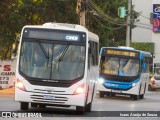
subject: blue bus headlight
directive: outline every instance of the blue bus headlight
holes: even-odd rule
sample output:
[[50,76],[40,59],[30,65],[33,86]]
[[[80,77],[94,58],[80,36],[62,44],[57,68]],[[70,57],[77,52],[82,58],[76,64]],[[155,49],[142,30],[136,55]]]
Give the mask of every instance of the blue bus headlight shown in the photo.
[[136,86],[136,83],[134,83],[133,82],[132,87]]
[[98,82],[102,84],[103,82],[104,84],[104,79],[102,78],[98,78]]

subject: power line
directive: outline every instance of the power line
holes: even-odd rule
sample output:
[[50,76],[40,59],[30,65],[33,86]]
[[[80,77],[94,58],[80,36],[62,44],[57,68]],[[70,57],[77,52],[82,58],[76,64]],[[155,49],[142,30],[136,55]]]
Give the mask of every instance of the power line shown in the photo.
[[112,28],[108,27],[99,21],[95,16],[91,14],[91,15],[95,21],[101,25],[102,26],[110,30],[116,30],[120,29],[124,27],[127,27],[125,26],[121,26],[116,28]]
[[[89,7],[90,7],[96,11],[97,12],[97,16],[98,15],[105,20],[113,24],[120,25],[126,25],[126,22],[121,22],[116,19],[113,18],[108,15],[103,13],[101,9],[100,11],[100,9],[92,0],[88,0],[90,4],[89,3]],[[147,17],[138,12],[134,11],[134,12],[140,16],[141,16],[149,20],[151,19]]]
[[103,11],[98,7],[97,6],[93,1],[89,0],[89,4],[90,2],[89,6],[93,11],[94,9],[94,13],[95,11],[97,15],[98,16],[104,19],[104,20],[116,25],[126,25],[126,22],[121,22],[116,19],[113,18],[108,15],[103,13]]
[[151,19],[147,17],[143,15],[142,15],[139,13],[138,12],[139,15],[149,20]]
[[[93,10],[91,12],[93,13],[91,14],[94,19],[102,26],[110,30],[114,30],[119,29],[128,25],[132,25],[130,24],[125,23],[127,22],[121,22],[116,20],[118,19],[115,19],[106,14],[102,13],[104,12],[93,2],[94,1],[88,0],[90,4],[87,5]],[[121,27],[114,28],[110,28],[101,23],[98,19],[93,16],[95,15],[103,19],[103,20],[113,24],[116,25],[120,26]],[[146,29],[152,30],[152,29],[147,27],[136,25],[135,26]],[[145,17],[145,18],[150,20],[150,19],[144,16],[137,12],[136,13],[143,17]],[[137,23],[139,24],[149,26],[149,25],[142,23]],[[129,21],[132,22],[132,20]]]
[[[102,26],[110,30],[117,30],[127,26],[128,25],[125,26],[121,26],[116,28],[112,28],[108,27],[99,21],[95,16],[91,14],[91,15],[95,21],[101,25]],[[151,30],[153,29],[149,28],[143,26],[135,25],[137,27]],[[127,24],[129,25],[131,24]]]
[[142,28],[151,30],[153,29],[142,26],[134,25],[137,27],[138,27]]
[[140,16],[149,20],[151,19],[145,16],[141,14],[143,13],[137,12],[133,10],[132,12],[135,13]]
[[138,24],[139,24],[151,27],[151,25],[139,22],[135,23]]

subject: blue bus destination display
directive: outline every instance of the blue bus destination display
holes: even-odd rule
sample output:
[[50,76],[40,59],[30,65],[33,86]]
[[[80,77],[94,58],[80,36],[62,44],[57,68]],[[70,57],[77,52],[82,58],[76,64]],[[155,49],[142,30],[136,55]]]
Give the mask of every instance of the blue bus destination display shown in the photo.
[[138,53],[137,52],[129,51],[123,51],[119,50],[109,49],[105,50],[104,48],[103,53],[104,56],[105,54],[108,55],[116,55],[123,56],[134,57],[138,57]]

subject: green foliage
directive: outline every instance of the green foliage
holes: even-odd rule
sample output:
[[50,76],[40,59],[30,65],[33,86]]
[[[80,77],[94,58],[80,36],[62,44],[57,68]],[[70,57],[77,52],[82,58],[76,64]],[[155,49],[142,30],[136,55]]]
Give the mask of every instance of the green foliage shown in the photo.
[[138,50],[140,50],[148,52],[154,53],[154,43],[139,43],[133,42],[129,45],[132,47]]
[[1,0],[0,3],[0,51],[0,59],[10,59],[11,57],[11,53],[12,45],[16,39],[16,35],[21,33],[21,30],[24,25],[40,25],[46,22],[55,22],[74,23],[78,23],[78,15],[77,15],[75,10],[76,2],[75,0]]
[[[93,31],[93,32],[98,34],[100,38],[100,47],[106,46],[104,47],[110,46],[114,47],[119,46],[125,46],[126,30],[126,28],[127,27],[114,24],[113,20],[119,22],[124,22],[124,20],[120,19],[117,14],[118,12],[118,8],[123,5],[123,6],[127,6],[127,0],[122,0],[121,2],[117,0],[91,0],[96,3],[96,4],[103,13],[107,16],[108,16],[107,20],[104,20],[97,16],[90,15],[89,20],[89,22],[87,23],[89,30]],[[119,29],[114,29],[116,28],[121,28]],[[111,20],[108,19],[111,18]],[[95,18],[96,16],[96,20]],[[98,21],[100,22],[97,22]],[[103,24],[100,24],[101,23]]]
[[[17,34],[20,34],[22,29],[24,25],[40,25],[47,22],[59,22],[66,23],[79,24],[79,17],[76,13],[76,8],[77,0],[0,0],[0,52],[0,59],[10,59],[11,57],[11,53],[12,45],[15,41]],[[112,24],[109,22],[101,20],[103,19],[98,18],[103,25],[101,25],[89,14],[89,9],[87,14],[86,15],[86,26],[89,30],[98,34],[100,38],[101,47],[104,46],[112,46],[125,45],[125,36],[126,28],[124,27],[120,28],[122,29],[115,30],[113,29],[119,27],[118,25]],[[119,1],[115,0],[92,0],[105,14],[112,17],[113,18],[118,21],[119,19],[117,15],[117,11],[119,6],[120,6]],[[125,6],[127,0],[121,0],[123,5]],[[104,25],[108,27],[107,28],[103,26]]]

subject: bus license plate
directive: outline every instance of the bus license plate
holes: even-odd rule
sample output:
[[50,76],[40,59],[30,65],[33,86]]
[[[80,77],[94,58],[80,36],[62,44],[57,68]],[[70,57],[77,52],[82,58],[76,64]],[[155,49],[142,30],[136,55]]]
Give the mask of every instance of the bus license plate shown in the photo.
[[123,93],[122,92],[121,90],[111,90],[111,92],[119,93]]
[[48,95],[44,95],[44,99],[46,99],[51,100],[55,98],[54,96]]

